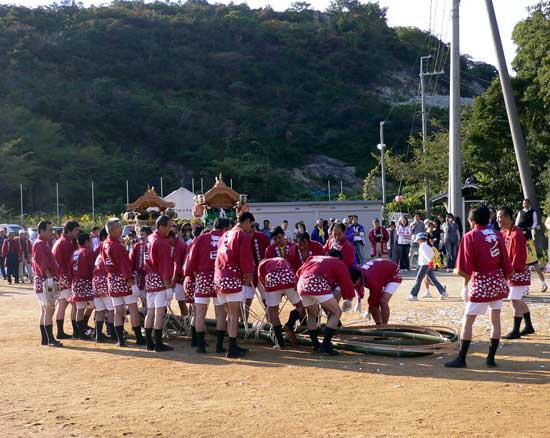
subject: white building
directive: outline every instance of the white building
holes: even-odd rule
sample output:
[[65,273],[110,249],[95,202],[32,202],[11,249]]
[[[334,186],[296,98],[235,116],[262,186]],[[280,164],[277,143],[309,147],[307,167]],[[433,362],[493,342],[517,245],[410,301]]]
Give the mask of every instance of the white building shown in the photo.
[[174,210],[177,214],[177,219],[189,219],[193,217],[192,211],[194,203],[194,196],[193,192],[183,187],[179,188],[163,198],[166,201],[175,203],[175,207]]
[[359,219],[359,223],[369,230],[374,219],[381,217],[381,211],[382,205],[381,201],[336,201],[328,202],[306,201],[304,202],[271,202],[249,203],[250,212],[254,214],[257,222],[262,226],[263,220],[268,219],[272,227],[278,225],[284,220],[288,220],[290,229],[294,228],[295,223],[302,221],[305,223],[307,231],[310,232],[316,220],[320,218],[327,220],[333,218],[341,220],[349,215],[357,215]]

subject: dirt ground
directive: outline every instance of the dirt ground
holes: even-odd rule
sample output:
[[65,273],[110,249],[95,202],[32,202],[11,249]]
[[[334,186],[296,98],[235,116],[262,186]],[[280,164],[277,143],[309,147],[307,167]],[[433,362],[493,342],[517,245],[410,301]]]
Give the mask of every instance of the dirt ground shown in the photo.
[[[348,353],[332,358],[315,356],[300,347],[277,352],[265,344],[250,343],[251,353],[243,360],[229,360],[217,354],[197,355],[185,339],[174,340],[175,352],[156,354],[134,346],[118,350],[114,345],[72,340],[64,341],[64,349],[40,347],[38,324],[39,307],[30,286],[9,287],[2,281],[0,287],[0,369],[2,380],[0,387],[0,436],[5,437],[252,437],[266,436],[283,437],[548,437],[550,430],[550,293],[542,294],[537,280],[528,299],[537,333],[527,340],[504,341],[498,353],[498,370],[488,370],[484,364],[489,326],[487,317],[480,318],[475,327],[475,342],[472,346],[468,370],[449,370],[442,366],[447,357],[436,356],[416,359],[400,359]],[[463,306],[459,296],[459,279],[449,274],[438,275],[450,293],[449,300],[428,299],[413,303],[406,301],[413,273],[406,280],[392,301],[392,322],[459,327]],[[503,313],[503,332],[510,328],[512,320],[511,305],[506,303]],[[361,318],[358,313],[345,314],[344,322]]]

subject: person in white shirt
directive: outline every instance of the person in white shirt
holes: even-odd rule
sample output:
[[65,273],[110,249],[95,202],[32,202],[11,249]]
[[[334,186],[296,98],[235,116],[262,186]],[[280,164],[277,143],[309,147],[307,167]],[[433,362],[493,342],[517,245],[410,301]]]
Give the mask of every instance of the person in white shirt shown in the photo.
[[419,267],[417,273],[415,284],[412,289],[408,301],[417,301],[420,288],[426,275],[431,280],[432,284],[436,287],[440,294],[440,299],[443,300],[448,296],[445,288],[437,279],[434,272],[432,260],[434,256],[434,251],[427,242],[427,235],[423,232],[416,234],[416,241],[419,245],[418,254],[418,263]]
[[293,242],[294,240],[294,235],[292,231],[288,229],[288,220],[283,220],[281,226],[285,234],[285,237],[288,241]]
[[399,265],[400,269],[405,272],[409,270],[409,254],[411,239],[412,235],[410,226],[407,217],[403,216],[399,219],[399,223],[397,229],[398,243]]

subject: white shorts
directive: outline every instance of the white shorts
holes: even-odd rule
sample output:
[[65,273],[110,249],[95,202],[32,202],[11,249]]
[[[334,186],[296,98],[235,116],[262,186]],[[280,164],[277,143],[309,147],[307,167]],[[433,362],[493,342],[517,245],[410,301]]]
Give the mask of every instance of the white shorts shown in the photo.
[[386,285],[383,292],[392,295],[396,292],[399,287],[400,287],[401,283],[397,283],[391,282]]
[[71,297],[72,295],[72,293],[71,289],[65,289],[60,291],[58,299],[64,299],[68,301]]
[[232,293],[219,293],[218,296],[218,300],[220,304],[225,304],[231,302],[242,302],[244,298],[244,294],[242,290],[240,291],[242,292]]
[[250,286],[243,285],[242,290],[243,296],[243,300],[248,299],[253,299],[255,294],[254,293],[254,287]]
[[103,310],[112,311],[113,309],[113,303],[111,298],[109,297],[97,297],[99,298],[94,298],[94,303],[96,311],[96,312],[105,311]]
[[184,294],[183,284],[175,283],[174,293],[176,301],[185,301],[185,292]]
[[77,310],[80,310],[85,309],[90,306],[90,307],[94,308],[93,301],[78,301],[76,302],[75,302]]
[[277,291],[269,292],[265,292],[265,299],[267,307],[278,307],[282,300],[282,294],[286,295],[290,302],[294,305],[301,301],[300,296],[294,288],[286,289]]
[[37,298],[41,306],[47,306],[47,302],[44,293],[36,293]]
[[215,306],[220,306],[225,304],[221,302],[219,298],[220,295],[219,295],[215,297],[199,297],[195,296],[194,300],[195,304],[199,304],[208,305],[212,299]]
[[529,286],[525,285],[521,285],[523,286],[510,286],[510,291],[508,297],[509,300],[519,300],[523,299],[526,295],[529,289]]
[[128,296],[118,297],[111,297],[112,303],[114,307],[122,305],[125,305],[136,304],[139,298],[133,295],[126,295]]
[[150,308],[159,308],[166,307],[167,305],[167,301],[166,290],[161,290],[163,291],[153,292],[147,292],[147,307]]
[[474,315],[478,316],[485,315],[488,308],[492,310],[498,310],[502,308],[502,300],[495,300],[497,301],[485,302],[467,302],[465,310],[465,315]]
[[307,307],[311,306],[318,305],[331,299],[335,299],[334,295],[332,294],[326,294],[322,295],[302,295],[301,298],[302,301],[304,306]]

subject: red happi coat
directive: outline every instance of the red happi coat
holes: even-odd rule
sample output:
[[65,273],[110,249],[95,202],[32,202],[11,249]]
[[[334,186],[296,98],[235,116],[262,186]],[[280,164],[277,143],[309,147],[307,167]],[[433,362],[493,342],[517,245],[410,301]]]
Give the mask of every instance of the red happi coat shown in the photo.
[[11,239],[11,241],[9,238],[4,240],[1,250],[2,250],[2,257],[6,258],[9,253],[17,253],[18,259],[21,260],[21,248],[19,244],[17,242],[16,238]]
[[137,285],[140,290],[145,290],[145,277],[146,273],[145,268],[145,253],[148,252],[148,241],[147,239],[144,241],[139,241],[133,245],[132,249],[130,253],[130,259],[135,280]]
[[78,246],[64,235],[62,235],[55,243],[52,250],[53,254],[58,266],[58,285],[61,290],[70,289],[71,287],[71,265],[73,252],[77,250]]
[[94,251],[87,248],[80,247],[79,249],[73,252],[71,267],[72,291],[71,302],[85,301],[89,301],[93,299],[93,294],[92,283],[94,264]]
[[237,293],[241,291],[245,280],[245,275],[252,275],[255,270],[254,258],[252,252],[251,237],[243,230],[239,227],[236,227],[223,234],[220,240],[215,265],[215,283],[219,293]]
[[188,250],[185,259],[183,267],[183,274],[184,278],[183,285],[185,301],[187,303],[194,303],[194,299],[195,279],[194,272],[189,270],[189,261],[191,252],[193,247],[196,242],[195,238],[188,246]]
[[474,229],[464,235],[459,247],[456,266],[457,272],[471,277],[468,298],[470,302],[490,302],[505,298],[508,294],[508,288],[505,278],[510,276],[513,270],[507,254],[505,243],[502,234],[484,226],[476,225]]
[[368,288],[370,293],[368,299],[369,307],[375,307],[380,305],[380,300],[382,296],[385,286],[390,283],[402,283],[402,278],[400,270],[397,264],[390,260],[382,259],[375,259],[369,261],[358,267],[362,275],[362,283],[358,292],[361,299],[364,295],[364,288]]
[[258,267],[261,261],[264,259],[267,248],[270,246],[270,241],[266,234],[255,230],[251,240],[252,245],[252,249],[256,268],[253,281],[255,287],[259,286],[258,285]]
[[114,297],[119,297],[128,296],[132,294],[128,281],[133,279],[132,267],[128,253],[120,241],[108,236],[101,246],[100,254],[108,274],[108,280],[109,296]]
[[307,257],[304,257],[297,244],[291,248],[287,259],[290,263],[294,271],[297,272],[300,267],[312,256],[324,255],[324,251],[322,245],[315,241],[309,241],[309,248]]
[[223,230],[215,230],[199,235],[193,242],[192,248],[189,252],[189,257],[186,264],[186,272],[193,275],[194,279],[194,296],[203,298],[214,297],[218,294],[214,285],[214,280],[215,264],[220,240],[223,234]]
[[[382,237],[381,244],[381,248],[382,254],[387,254],[387,243],[389,240],[389,233],[384,227],[380,227],[380,234]],[[374,226],[370,231],[368,236],[371,247],[371,257],[374,257],[376,254],[376,237],[375,239],[376,233]]]
[[146,273],[145,282],[145,287],[146,291],[151,293],[155,292],[159,292],[166,289],[165,283],[170,283],[172,279],[174,271],[174,264],[168,239],[160,234],[158,230],[148,237],[149,242],[148,251],[145,255],[145,269]]
[[98,255],[95,260],[93,273],[92,284],[94,298],[108,297],[108,292],[107,271],[103,262],[101,255]]
[[336,241],[334,238],[330,238],[325,244],[323,248],[325,256],[329,250],[334,249],[340,251],[342,254],[342,261],[348,268],[355,267],[355,250],[353,246],[350,242],[345,239],[341,242]]
[[296,280],[294,272],[289,262],[283,258],[279,257],[267,258],[260,262],[260,264],[258,268],[259,280],[266,292],[271,292],[289,289],[294,289],[296,286]]
[[523,233],[517,226],[513,226],[511,230],[502,230],[508,255],[513,268],[513,274],[508,282],[510,286],[527,286],[531,284],[531,275],[528,266],[526,265],[527,255],[526,239]]
[[32,247],[32,262],[33,270],[36,276],[34,286],[35,293],[42,293],[43,289],[42,285],[46,278],[45,272],[49,270],[54,278],[57,276],[57,264],[50,248],[48,241],[41,239],[39,236]]
[[28,259],[32,256],[32,244],[30,240],[26,238],[25,239],[21,239],[21,237],[16,237],[14,240],[19,247],[19,250],[20,260],[22,260],[22,256],[26,253]]
[[183,284],[184,279],[183,270],[183,266],[185,262],[187,253],[189,249],[188,245],[181,239],[177,237],[175,242],[175,246],[173,250],[174,272],[174,277],[177,284]]
[[297,285],[297,289],[300,295],[321,295],[332,294],[333,290],[339,285],[344,299],[349,300],[353,299],[355,292],[354,286],[349,273],[349,268],[341,261],[335,257],[323,256],[313,256],[308,259],[300,268],[296,274],[299,279]]

